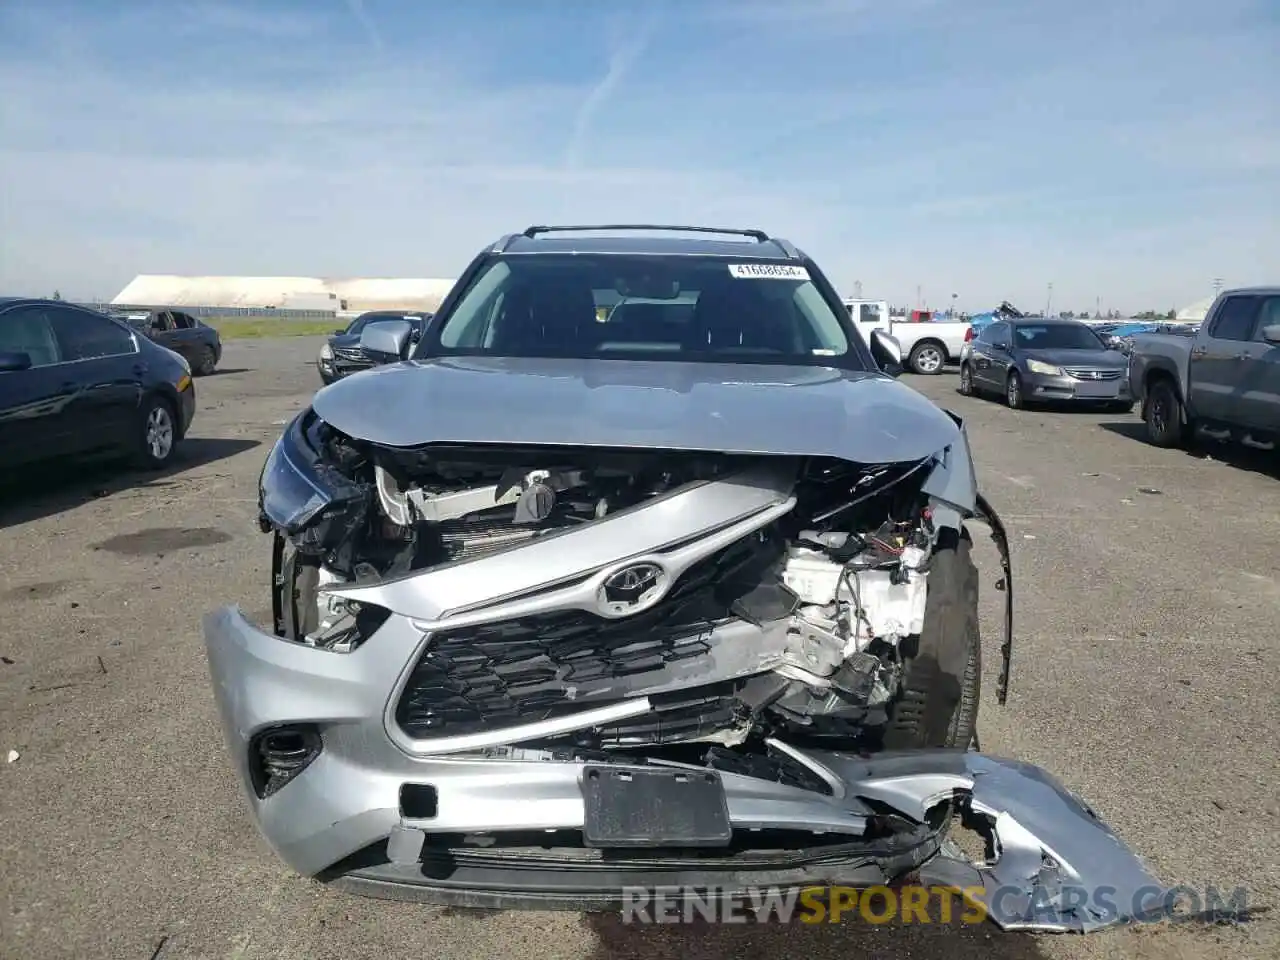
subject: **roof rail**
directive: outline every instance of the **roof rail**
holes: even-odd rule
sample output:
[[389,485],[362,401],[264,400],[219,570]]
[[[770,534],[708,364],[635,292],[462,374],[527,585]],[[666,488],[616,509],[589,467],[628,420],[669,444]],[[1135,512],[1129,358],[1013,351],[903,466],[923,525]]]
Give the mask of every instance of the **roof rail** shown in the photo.
[[523,237],[532,238],[539,234],[557,232],[616,231],[620,230],[633,231],[670,231],[747,236],[761,242],[768,242],[771,238],[764,231],[756,229],[720,228],[707,227],[654,224],[607,224],[603,225],[529,226],[523,233]]
[[780,247],[786,256],[792,259],[801,259],[801,255],[798,249],[789,241],[783,238],[773,237],[773,242]]

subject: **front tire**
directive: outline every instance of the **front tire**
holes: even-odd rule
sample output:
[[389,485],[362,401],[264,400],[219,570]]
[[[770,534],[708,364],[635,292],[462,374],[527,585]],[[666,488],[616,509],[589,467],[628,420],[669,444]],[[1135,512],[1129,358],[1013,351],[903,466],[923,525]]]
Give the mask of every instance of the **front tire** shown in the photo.
[[1020,375],[1015,371],[1010,373],[1006,385],[1005,393],[1007,405],[1012,409],[1024,409],[1026,404],[1021,381]]
[[979,577],[970,555],[971,543],[967,535],[951,535],[951,544],[945,544],[936,551],[931,562],[923,627],[913,653],[907,660],[898,697],[885,730],[883,745],[888,750],[935,748],[967,748],[976,736],[981,684],[981,643],[978,612]]
[[964,396],[971,397],[975,395],[971,366],[966,361],[961,367],[959,377],[959,393]]
[[153,394],[147,397],[142,404],[137,428],[135,460],[141,468],[151,470],[161,469],[171,463],[179,440],[178,421],[172,404],[161,396]]
[[1172,384],[1169,380],[1160,379],[1151,385],[1144,412],[1144,420],[1146,424],[1148,439],[1154,446],[1168,448],[1182,445],[1186,434],[1182,425],[1183,411],[1182,405]]
[[913,372],[922,375],[937,375],[941,373],[946,361],[945,349],[933,342],[917,343],[909,353],[908,363]]

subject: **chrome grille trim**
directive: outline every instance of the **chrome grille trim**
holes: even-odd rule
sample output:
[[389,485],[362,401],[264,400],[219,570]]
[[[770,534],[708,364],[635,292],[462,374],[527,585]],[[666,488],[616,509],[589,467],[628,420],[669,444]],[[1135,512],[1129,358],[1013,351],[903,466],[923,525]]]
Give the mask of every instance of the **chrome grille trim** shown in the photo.
[[1113,369],[1101,369],[1064,367],[1064,372],[1073,379],[1088,381],[1108,381],[1120,379],[1125,371]]

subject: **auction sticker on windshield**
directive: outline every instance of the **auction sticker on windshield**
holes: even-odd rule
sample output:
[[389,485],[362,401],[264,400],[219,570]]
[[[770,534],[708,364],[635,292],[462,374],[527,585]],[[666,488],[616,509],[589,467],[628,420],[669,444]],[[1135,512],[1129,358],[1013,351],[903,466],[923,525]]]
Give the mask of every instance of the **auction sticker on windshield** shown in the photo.
[[800,281],[809,281],[810,277],[805,267],[791,264],[758,264],[730,264],[728,268],[731,275],[736,278],[759,279],[774,279]]

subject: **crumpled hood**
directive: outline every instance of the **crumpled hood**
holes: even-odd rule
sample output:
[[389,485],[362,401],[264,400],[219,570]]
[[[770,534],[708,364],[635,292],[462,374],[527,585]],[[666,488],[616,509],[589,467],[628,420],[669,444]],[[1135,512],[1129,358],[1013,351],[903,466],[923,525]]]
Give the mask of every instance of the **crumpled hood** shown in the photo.
[[392,364],[323,388],[313,399],[313,409],[324,420],[350,436],[387,446],[410,447],[433,443],[476,443],[660,448],[803,456],[831,456],[857,462],[908,461],[934,454],[962,437],[957,423],[925,397],[904,384],[882,375],[824,367],[606,360],[481,358],[441,358]]
[[359,333],[355,334],[338,334],[329,337],[328,341],[331,347],[339,347],[348,348],[359,347],[361,338]]

